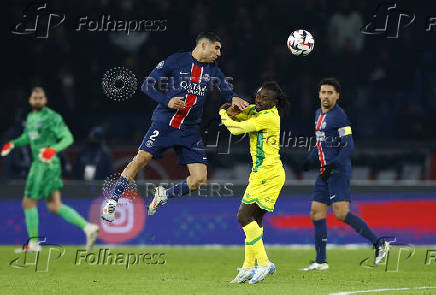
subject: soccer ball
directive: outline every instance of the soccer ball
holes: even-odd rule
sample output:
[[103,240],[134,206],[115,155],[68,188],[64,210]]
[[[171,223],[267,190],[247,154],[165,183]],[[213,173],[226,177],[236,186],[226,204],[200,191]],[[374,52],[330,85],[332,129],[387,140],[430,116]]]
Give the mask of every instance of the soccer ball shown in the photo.
[[313,50],[314,46],[314,40],[312,36],[308,31],[303,30],[299,30],[293,31],[288,38],[287,43],[287,45],[292,54],[297,56],[302,55],[306,56],[307,55]]

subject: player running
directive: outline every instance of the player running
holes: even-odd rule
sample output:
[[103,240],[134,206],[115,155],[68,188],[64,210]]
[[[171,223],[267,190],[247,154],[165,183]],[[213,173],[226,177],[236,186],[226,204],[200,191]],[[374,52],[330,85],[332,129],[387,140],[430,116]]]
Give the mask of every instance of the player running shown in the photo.
[[[157,187],[154,198],[147,208],[148,215],[154,215],[158,207],[166,203],[169,198],[183,195],[194,190],[207,181],[207,158],[198,127],[202,117],[203,107],[211,85],[215,84],[224,98],[228,101],[242,109],[248,106],[247,102],[238,97],[227,82],[216,61],[221,54],[221,40],[214,32],[200,33],[196,39],[196,46],[192,52],[176,53],[159,63],[142,85],[142,91],[158,103],[152,117],[152,123],[141,144],[137,154],[122,172],[121,176],[117,181],[110,199],[106,199],[101,218],[112,223],[114,219],[115,208],[119,199],[128,186],[129,182],[135,178],[139,170],[144,168],[152,158],[159,158],[165,149],[173,147],[178,155],[180,165],[187,165],[190,175],[182,182],[166,190],[161,186]],[[169,83],[165,94],[155,89],[156,83],[164,80]]]
[[351,165],[350,155],[354,147],[350,123],[344,111],[337,103],[341,90],[340,83],[334,78],[323,78],[319,84],[319,96],[321,108],[316,111],[315,118],[316,147],[306,158],[303,169],[307,171],[312,163],[318,158],[320,165],[320,174],[316,180],[310,214],[315,228],[315,239],[316,261],[302,270],[325,270],[329,268],[326,258],[327,228],[326,217],[329,206],[332,205],[336,218],[351,226],[354,230],[372,243],[375,249],[375,264],[379,264],[386,255],[389,249],[389,243],[377,237],[365,221],[358,216],[350,212],[349,208],[351,200],[350,179],[352,170]]
[[41,247],[38,242],[38,215],[37,202],[41,199],[45,199],[48,208],[51,213],[55,213],[59,215],[67,221],[83,229],[86,236],[86,249],[89,250],[95,243],[98,235],[99,227],[88,222],[73,209],[67,205],[62,203],[60,190],[62,189],[63,185],[61,178],[61,167],[60,160],[56,153],[65,149],[73,143],[73,136],[60,115],[46,106],[47,100],[43,87],[35,87],[32,90],[29,102],[32,108],[32,112],[28,114],[25,129],[23,133],[19,138],[15,139],[4,145],[0,155],[7,156],[13,148],[28,145],[31,147],[33,161],[27,177],[23,201],[22,201],[29,240],[27,245],[23,247],[22,251],[40,251]]
[[[243,265],[238,274],[230,283],[243,283],[249,280],[249,284],[255,284],[263,280],[267,275],[275,273],[275,265],[268,258],[262,241],[263,231],[262,220],[265,213],[274,211],[274,206],[285,181],[285,174],[279,154],[280,130],[280,117],[286,110],[289,104],[287,98],[277,83],[273,81],[264,82],[256,94],[255,105],[251,105],[241,112],[238,108],[227,103],[222,106],[219,112],[223,123],[233,135],[248,133],[250,140],[250,153],[252,157],[253,165],[248,184],[237,215],[238,221],[245,233],[245,259]],[[258,267],[254,267],[257,260]]]

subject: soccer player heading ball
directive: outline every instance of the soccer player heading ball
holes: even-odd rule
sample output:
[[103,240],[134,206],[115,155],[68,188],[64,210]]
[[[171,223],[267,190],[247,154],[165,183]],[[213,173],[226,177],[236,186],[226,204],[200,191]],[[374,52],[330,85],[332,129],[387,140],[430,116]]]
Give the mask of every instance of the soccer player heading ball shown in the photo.
[[22,201],[29,240],[28,244],[22,249],[25,251],[40,251],[41,248],[38,242],[38,216],[37,201],[44,198],[50,212],[58,214],[67,221],[83,229],[86,235],[86,248],[89,249],[94,245],[98,235],[98,227],[94,224],[89,223],[73,209],[67,205],[62,203],[60,191],[63,186],[61,178],[61,169],[60,160],[56,154],[65,149],[73,143],[73,136],[60,115],[46,106],[47,100],[44,89],[40,87],[34,87],[32,91],[29,101],[33,111],[27,116],[25,129],[22,135],[18,138],[7,143],[3,148],[1,154],[3,156],[7,156],[13,148],[28,145],[31,147],[33,161],[27,177],[23,201]]
[[[137,154],[124,170],[117,182],[114,190],[110,199],[106,200],[102,214],[102,219],[110,222],[114,221],[114,213],[118,200],[126,189],[130,181],[135,178],[139,170],[145,167],[153,157],[159,158],[165,149],[173,147],[178,155],[180,165],[187,165],[190,175],[182,182],[166,190],[160,186],[156,188],[154,199],[148,206],[148,215],[154,215],[158,207],[166,203],[169,198],[180,196],[198,188],[200,184],[205,183],[207,179],[207,158],[198,127],[201,120],[204,104],[212,83],[218,88],[222,96],[229,102],[241,109],[245,109],[249,104],[238,96],[227,82],[216,61],[221,54],[221,40],[214,32],[200,33],[196,39],[196,46],[192,52],[176,53],[159,63],[142,85],[142,91],[158,103],[152,117],[152,123],[141,144]],[[156,83],[164,80],[168,82],[165,94],[155,89]]]
[[[286,96],[276,82],[264,82],[256,94],[255,105],[251,105],[243,110],[225,103],[221,108],[219,113],[223,123],[233,135],[248,133],[250,140],[250,153],[252,157],[253,167],[249,179],[249,183],[244,194],[237,216],[239,222],[245,233],[245,258],[244,263],[238,274],[230,283],[243,283],[248,280],[252,284],[262,281],[266,276],[275,272],[275,265],[269,261],[262,242],[263,230],[262,221],[265,214],[274,210],[274,206],[285,181],[285,174],[279,154],[280,130],[280,116],[287,110],[289,103]],[[254,267],[257,260],[258,267]]]
[[319,96],[321,107],[315,112],[315,121],[316,147],[307,157],[303,169],[307,171],[315,160],[320,160],[320,174],[316,180],[311,210],[310,214],[315,228],[315,239],[316,261],[302,270],[328,270],[326,255],[327,231],[326,218],[328,209],[331,204],[336,218],[351,226],[355,231],[372,243],[375,249],[375,264],[379,264],[386,255],[390,244],[378,238],[365,221],[358,216],[350,212],[349,206],[351,199],[350,181],[351,175],[351,161],[350,156],[354,146],[352,135],[351,125],[344,111],[337,103],[341,90],[340,83],[334,78],[325,78],[319,82]]

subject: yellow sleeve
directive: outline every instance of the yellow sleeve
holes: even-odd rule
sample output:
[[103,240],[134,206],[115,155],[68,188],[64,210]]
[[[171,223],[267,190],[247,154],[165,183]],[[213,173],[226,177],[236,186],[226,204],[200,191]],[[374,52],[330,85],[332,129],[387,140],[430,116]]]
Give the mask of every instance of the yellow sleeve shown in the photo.
[[254,122],[255,117],[249,118],[251,119],[241,121],[237,121],[228,116],[226,110],[222,109],[219,113],[221,117],[222,122],[233,135],[237,135],[245,133],[248,133],[256,131],[256,126]]
[[243,110],[240,114],[230,117],[234,120],[239,121],[243,121],[249,119],[252,115],[256,113],[255,108],[256,110],[256,106],[254,105],[249,105],[248,107]]

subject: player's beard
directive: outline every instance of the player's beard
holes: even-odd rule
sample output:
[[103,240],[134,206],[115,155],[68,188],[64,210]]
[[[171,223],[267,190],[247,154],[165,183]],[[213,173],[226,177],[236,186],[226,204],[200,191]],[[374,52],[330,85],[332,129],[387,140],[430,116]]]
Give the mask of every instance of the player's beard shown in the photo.
[[36,104],[32,105],[32,110],[37,112],[41,111],[44,107],[46,105],[42,104]]

